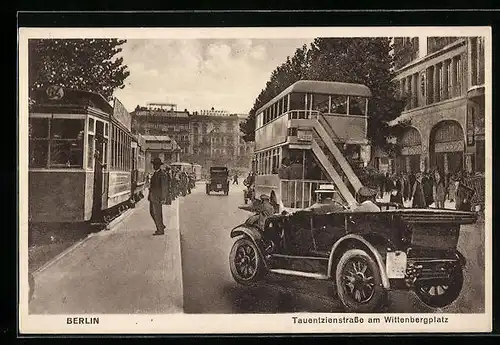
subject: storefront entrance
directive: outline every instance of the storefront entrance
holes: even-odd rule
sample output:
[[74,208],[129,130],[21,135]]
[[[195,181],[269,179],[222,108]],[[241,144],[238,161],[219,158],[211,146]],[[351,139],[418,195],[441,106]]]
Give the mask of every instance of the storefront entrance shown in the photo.
[[411,127],[405,132],[401,138],[401,155],[397,161],[397,170],[400,172],[413,173],[420,172],[421,169],[420,166],[422,150],[421,142],[421,138],[420,134],[416,128]]
[[464,168],[464,136],[462,128],[458,122],[454,121],[443,121],[439,123],[432,129],[430,137],[430,165],[431,169],[437,169],[442,173],[446,174],[450,173],[454,173]]

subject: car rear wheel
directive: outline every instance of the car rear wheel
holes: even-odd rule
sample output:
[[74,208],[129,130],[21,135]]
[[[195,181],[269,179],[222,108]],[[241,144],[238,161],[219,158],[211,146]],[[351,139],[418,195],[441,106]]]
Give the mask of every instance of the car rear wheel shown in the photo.
[[372,312],[380,309],[386,301],[387,296],[387,292],[382,285],[382,281],[380,271],[376,262],[365,250],[359,249],[350,249],[343,254],[337,265],[335,280],[338,296],[348,312]]
[[464,279],[461,267],[457,266],[448,281],[428,280],[419,282],[418,279],[415,283],[415,292],[418,298],[425,304],[433,308],[442,308],[454,302],[459,296],[463,286],[463,281]]
[[264,270],[263,266],[262,259],[259,255],[256,245],[248,238],[244,237],[237,240],[234,244],[231,250],[229,259],[230,263],[230,270],[232,275],[236,282],[243,285],[249,285],[253,284],[261,278]]

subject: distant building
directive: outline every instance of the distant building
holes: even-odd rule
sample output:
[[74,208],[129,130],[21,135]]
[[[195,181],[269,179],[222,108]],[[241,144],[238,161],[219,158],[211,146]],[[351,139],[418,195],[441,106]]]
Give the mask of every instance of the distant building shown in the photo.
[[240,167],[249,168],[253,151],[253,143],[246,143],[243,139],[243,134],[240,130],[240,123],[245,120],[248,115],[244,114],[234,114],[227,111],[214,109],[197,111],[191,114],[188,110],[178,111],[176,104],[164,103],[147,103],[147,106],[137,106],[132,115],[132,125],[133,131],[144,135],[165,136],[176,142],[179,148],[179,160],[205,165],[214,165],[219,164],[231,167]]
[[239,140],[239,135],[238,116],[234,114],[230,114],[225,112],[213,110],[209,112],[203,111],[194,113],[190,115],[191,143],[193,156],[200,157],[205,160],[205,164],[210,165],[220,164],[225,165],[231,165],[235,163],[234,159],[238,156]]
[[212,107],[210,110],[200,110],[198,113],[203,116],[229,116],[231,115],[228,111],[224,110],[217,110]]
[[394,38],[395,53],[400,55],[396,60],[396,78],[401,96],[406,100],[406,107],[399,117],[389,124],[393,126],[404,124],[402,132],[396,140],[401,149],[401,153],[395,160],[379,153],[379,169],[413,172],[437,168],[444,173],[452,173],[458,170],[465,170],[471,172],[485,172],[485,141],[484,66],[485,62],[484,49],[484,37],[413,37],[413,38]]
[[153,169],[151,162],[154,158],[160,158],[164,163],[168,164],[180,161],[180,149],[175,141],[168,136],[143,135],[142,138],[145,143],[145,161],[146,172],[151,172]]
[[149,103],[144,107],[138,106],[132,114],[132,127],[134,132],[146,135],[167,136],[178,144],[181,155],[190,153],[189,148],[190,144],[189,137],[189,114],[187,110],[182,111],[178,111],[176,104],[164,103]]

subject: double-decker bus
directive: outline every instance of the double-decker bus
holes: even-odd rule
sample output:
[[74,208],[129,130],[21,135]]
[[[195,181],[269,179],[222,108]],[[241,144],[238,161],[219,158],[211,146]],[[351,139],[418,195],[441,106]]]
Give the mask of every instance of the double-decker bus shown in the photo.
[[347,83],[301,80],[290,86],[262,107],[256,113],[255,150],[252,169],[256,172],[255,185],[256,196],[268,194],[278,211],[306,208],[315,202],[314,193],[320,183],[333,183],[347,205],[354,203],[356,192],[363,186],[352,168],[354,164],[365,165],[369,159],[366,154],[369,150],[367,135],[368,101],[371,96],[371,90],[366,85]]

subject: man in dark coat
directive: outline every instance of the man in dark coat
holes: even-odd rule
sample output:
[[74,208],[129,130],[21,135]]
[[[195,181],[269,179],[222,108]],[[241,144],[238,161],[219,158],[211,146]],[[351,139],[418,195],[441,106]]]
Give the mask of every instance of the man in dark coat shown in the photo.
[[426,205],[426,207],[430,206],[434,201],[433,188],[434,184],[433,179],[429,172],[426,172],[422,180],[422,184],[424,192],[424,196]]
[[424,192],[422,182],[422,175],[421,173],[417,173],[415,178],[415,182],[413,186],[411,195],[412,203],[412,208],[425,208],[426,204]]
[[411,195],[412,195],[413,188],[415,184],[416,180],[416,176],[413,172],[411,173],[410,173],[408,177],[409,187],[409,199],[413,198],[412,197]]
[[150,203],[150,213],[152,217],[156,227],[156,231],[153,235],[163,235],[166,228],[163,221],[162,205],[167,203],[168,195],[168,179],[166,173],[160,168],[163,164],[160,158],[155,157],[152,162],[154,170],[150,185],[148,199]]

